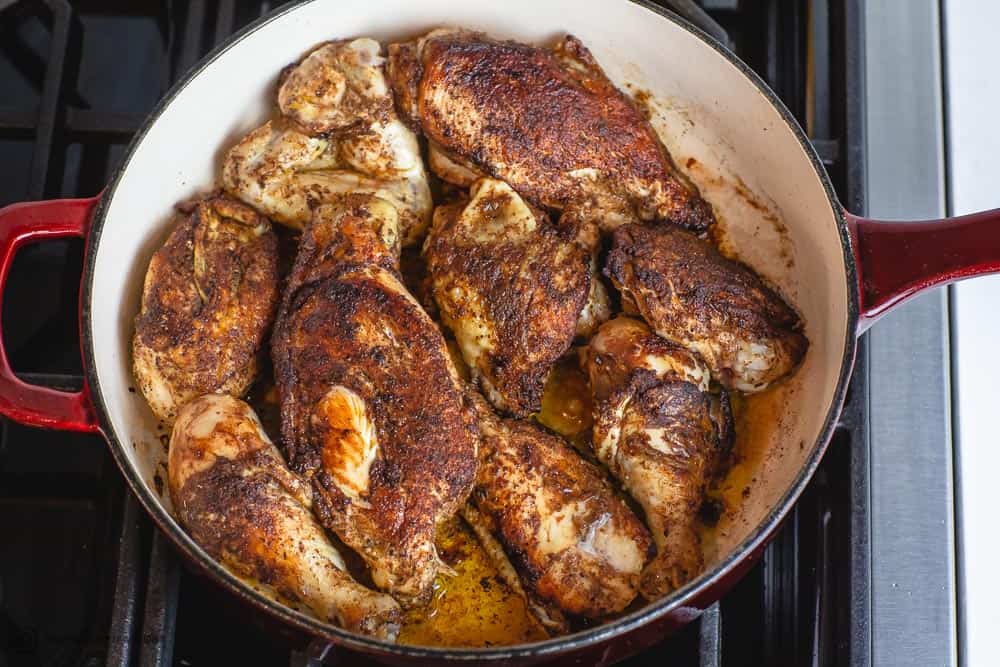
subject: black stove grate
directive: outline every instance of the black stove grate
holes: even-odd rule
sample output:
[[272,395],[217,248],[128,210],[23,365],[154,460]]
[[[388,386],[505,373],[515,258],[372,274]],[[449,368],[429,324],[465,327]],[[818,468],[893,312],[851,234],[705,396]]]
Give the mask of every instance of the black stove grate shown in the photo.
[[[196,665],[245,662],[252,664],[359,664],[358,656],[315,644],[262,620],[235,599],[182,567],[166,540],[154,530],[123,482],[99,438],[28,429],[3,420],[0,435],[0,528],[5,536],[0,554],[0,665]],[[118,0],[0,0],[0,205],[28,199],[95,195],[106,183],[134,132],[172,82],[225,37],[273,8],[269,2],[181,0],[135,3]],[[676,635],[626,664],[712,665],[870,665],[870,612],[867,347],[863,340],[847,407],[824,463],[760,564],[725,598]],[[727,43],[770,84],[809,131],[842,199],[853,211],[865,212],[861,1],[857,0],[662,0]],[[4,303],[5,343],[15,370],[31,381],[61,388],[81,384],[76,304],[82,246],[73,240],[24,248],[14,262]]]

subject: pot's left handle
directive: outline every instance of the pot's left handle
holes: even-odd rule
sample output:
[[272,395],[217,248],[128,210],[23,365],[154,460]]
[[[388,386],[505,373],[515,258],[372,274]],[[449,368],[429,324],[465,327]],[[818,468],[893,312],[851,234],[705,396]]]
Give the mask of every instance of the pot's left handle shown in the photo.
[[10,366],[2,338],[2,304],[8,275],[16,252],[25,244],[66,237],[84,237],[89,227],[91,215],[99,198],[56,200],[14,204],[0,209],[0,413],[15,421],[28,425],[83,432],[97,432],[99,428],[86,383],[80,392],[65,392],[26,383],[15,376]]

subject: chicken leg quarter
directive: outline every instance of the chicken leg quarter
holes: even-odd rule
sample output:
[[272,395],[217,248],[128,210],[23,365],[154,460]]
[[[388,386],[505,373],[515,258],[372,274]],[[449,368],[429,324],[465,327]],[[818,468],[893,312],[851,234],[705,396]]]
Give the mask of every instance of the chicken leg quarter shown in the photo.
[[624,316],[605,323],[582,354],[582,365],[589,376],[594,399],[593,447],[597,456],[643,508],[658,552],[643,573],[639,589],[647,599],[655,599],[681,586],[701,571],[703,562],[696,523],[698,510],[703,500],[705,486],[731,430],[728,397],[715,398],[707,392],[709,373],[691,352],[657,337],[641,322]]
[[345,570],[344,562],[311,513],[312,494],[309,486],[288,470],[276,447],[271,443],[252,409],[240,400],[225,395],[209,394],[187,403],[176,419],[170,443],[168,469],[170,494],[180,520],[195,541],[237,576],[269,587],[283,599],[305,605],[321,620],[335,623],[348,630],[394,641],[400,626],[399,606],[390,596],[372,591],[353,580]]
[[437,522],[454,514],[469,496],[476,471],[475,426],[463,403],[462,387],[440,331],[403,286],[398,272],[398,220],[393,206],[375,197],[360,195],[320,208],[305,231],[276,324],[271,346],[282,410],[282,432],[292,469],[310,479],[316,494],[315,506],[321,522],[365,558],[377,586],[409,605],[428,600],[434,578],[442,568],[434,543]]

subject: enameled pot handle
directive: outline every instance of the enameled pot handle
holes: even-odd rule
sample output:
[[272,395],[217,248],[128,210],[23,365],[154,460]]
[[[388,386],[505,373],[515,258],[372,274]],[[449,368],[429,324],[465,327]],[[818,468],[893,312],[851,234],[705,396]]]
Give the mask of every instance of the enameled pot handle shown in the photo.
[[[82,432],[97,432],[98,426],[86,383],[80,392],[65,392],[26,383],[16,377],[11,368],[2,339],[2,319],[0,319],[0,413],[17,422],[29,425]],[[10,268],[17,250],[28,243],[66,237],[85,237],[89,226],[92,212],[98,200],[97,197],[89,199],[59,200],[19,203],[0,209],[0,318],[2,318],[2,301]]]
[[863,331],[889,310],[926,289],[977,276],[1000,272],[1000,208],[990,211],[942,220],[918,222],[877,221],[846,214],[847,222],[853,238],[859,276],[861,312],[858,331]]

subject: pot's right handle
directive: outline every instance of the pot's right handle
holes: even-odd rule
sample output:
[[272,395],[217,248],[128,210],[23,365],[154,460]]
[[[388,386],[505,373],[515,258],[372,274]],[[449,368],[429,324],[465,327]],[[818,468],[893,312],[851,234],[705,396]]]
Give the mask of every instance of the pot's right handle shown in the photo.
[[861,306],[859,332],[864,331],[889,310],[926,289],[977,276],[1000,272],[1000,208],[990,211],[942,220],[919,222],[891,222],[866,219],[847,213],[846,218],[853,238],[859,275]]
[[[97,432],[99,428],[86,384],[80,392],[64,392],[26,383],[15,376],[10,366],[2,338],[2,319],[0,319],[0,413],[15,421],[29,425],[83,432]],[[10,268],[17,250],[27,243],[66,237],[85,237],[93,210],[98,200],[97,196],[89,199],[55,200],[14,204],[0,209],[0,318],[2,318],[2,301]]]

